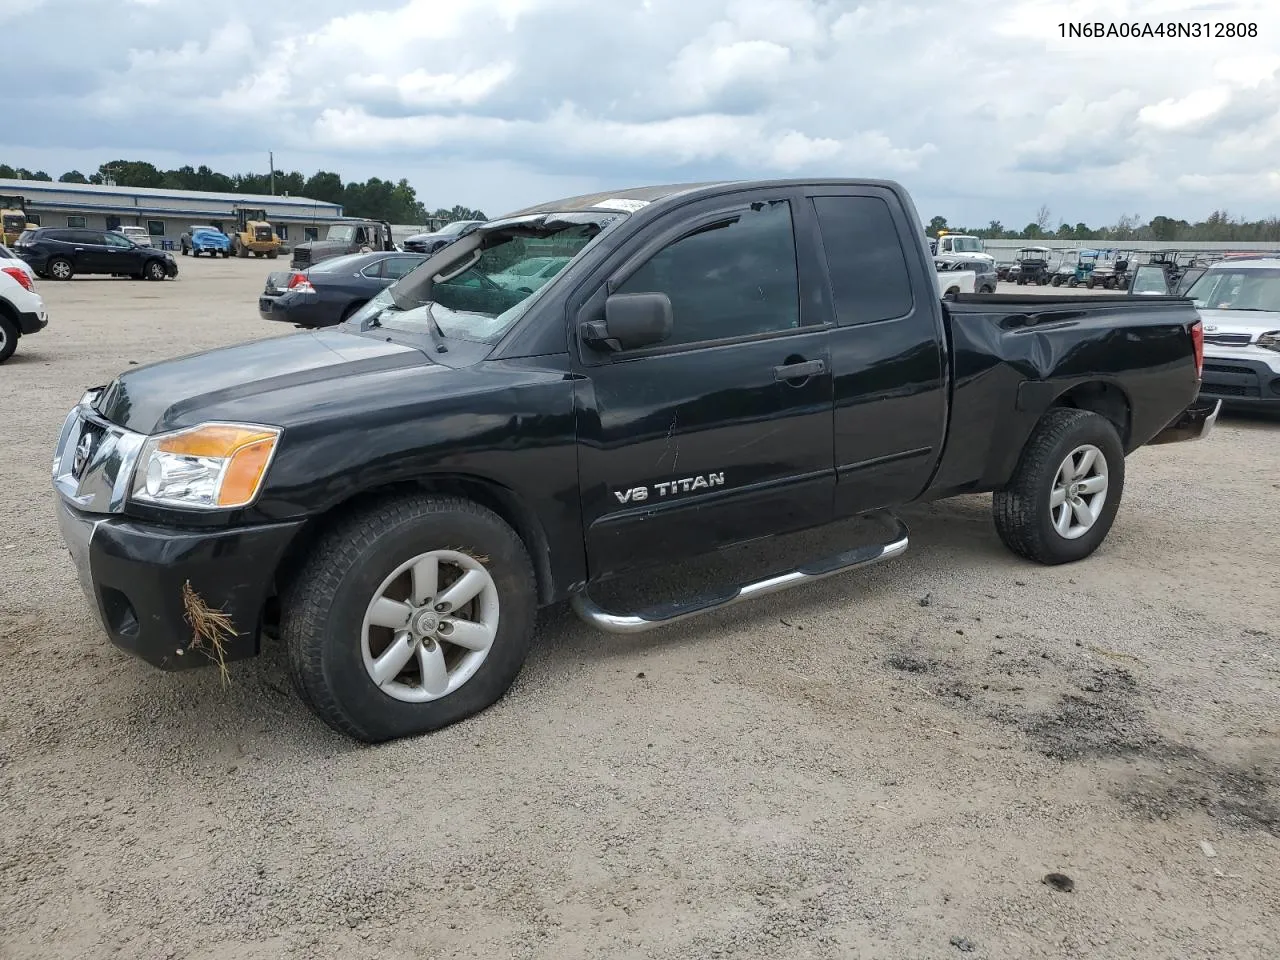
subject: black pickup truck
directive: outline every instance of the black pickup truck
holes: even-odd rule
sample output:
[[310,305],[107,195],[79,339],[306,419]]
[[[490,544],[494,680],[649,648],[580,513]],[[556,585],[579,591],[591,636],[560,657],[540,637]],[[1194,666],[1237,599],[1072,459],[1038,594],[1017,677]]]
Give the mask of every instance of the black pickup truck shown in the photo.
[[[86,394],[65,421],[53,464],[59,525],[94,610],[114,644],[165,670],[255,656],[263,635],[282,639],[299,696],[326,722],[358,740],[377,741],[436,729],[481,710],[505,694],[527,656],[538,608],[566,600],[587,621],[609,631],[636,632],[901,554],[908,534],[893,509],[958,494],[994,491],[994,521],[1003,543],[1020,556],[1049,565],[1087,558],[1107,535],[1121,501],[1127,455],[1144,444],[1196,438],[1212,429],[1218,406],[1197,402],[1203,341],[1198,313],[1184,298],[964,296],[943,303],[913,203],[896,183],[832,179],[655,187],[548,202],[490,222],[427,260],[338,327],[259,341],[132,369]],[[884,537],[764,578],[644,609],[605,610],[600,585],[653,565],[861,515],[883,524]],[[563,263],[551,279],[528,281],[532,261]]]

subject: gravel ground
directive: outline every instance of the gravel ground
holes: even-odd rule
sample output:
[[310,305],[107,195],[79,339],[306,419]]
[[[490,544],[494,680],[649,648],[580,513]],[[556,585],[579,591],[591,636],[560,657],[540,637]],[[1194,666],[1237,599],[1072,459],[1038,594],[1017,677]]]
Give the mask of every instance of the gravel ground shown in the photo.
[[[0,563],[0,956],[19,958],[497,957],[618,958],[1273,957],[1280,932],[1280,676],[1276,590],[1280,574],[1280,422],[1228,417],[1209,441],[1142,450],[1130,460],[1125,502],[1110,538],[1090,561],[1063,568],[1036,568],[1005,553],[991,528],[988,497],[964,498],[907,512],[913,547],[904,559],[633,640],[594,634],[560,608],[542,616],[536,653],[508,697],[479,717],[431,736],[370,749],[328,732],[291,694],[279,649],[233,667],[225,690],[214,671],[168,676],[116,652],[96,630],[53,522],[48,463],[60,421],[82,391],[128,366],[233,341],[282,334],[255,316],[266,262],[184,260],[177,283],[94,279],[42,284],[53,322],[0,369],[3,510]],[[815,554],[831,531],[778,545]],[[1071,877],[1071,893],[1042,882],[1051,871]]]

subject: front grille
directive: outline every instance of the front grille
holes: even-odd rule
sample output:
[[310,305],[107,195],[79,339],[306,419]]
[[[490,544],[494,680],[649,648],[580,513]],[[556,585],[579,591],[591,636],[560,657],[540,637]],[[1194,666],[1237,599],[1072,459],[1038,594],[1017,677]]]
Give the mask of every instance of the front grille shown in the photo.
[[255,229],[255,236],[258,241],[270,241],[272,237],[271,229],[260,227]]
[[1259,396],[1259,390],[1235,384],[1212,384],[1206,383],[1202,385],[1201,393],[1205,395],[1216,396],[1249,397]]
[[1205,334],[1204,338],[1204,342],[1208,344],[1228,346],[1237,346],[1248,345],[1252,337],[1248,334]]
[[304,267],[310,264],[311,260],[311,253],[310,249],[304,248],[298,248],[293,251],[292,260],[293,267]]

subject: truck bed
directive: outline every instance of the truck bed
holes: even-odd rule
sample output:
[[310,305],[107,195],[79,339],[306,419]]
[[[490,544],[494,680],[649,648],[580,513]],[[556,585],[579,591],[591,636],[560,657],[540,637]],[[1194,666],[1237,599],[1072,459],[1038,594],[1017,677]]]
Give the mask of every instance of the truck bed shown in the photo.
[[1191,328],[1200,319],[1190,300],[1177,297],[996,295],[963,295],[942,303],[952,385],[947,435],[948,440],[926,498],[933,499],[965,492],[998,488],[1010,477],[1025,441],[1044,410],[1081,390],[1102,398],[1128,453],[1150,440],[1195,399],[1198,388]]

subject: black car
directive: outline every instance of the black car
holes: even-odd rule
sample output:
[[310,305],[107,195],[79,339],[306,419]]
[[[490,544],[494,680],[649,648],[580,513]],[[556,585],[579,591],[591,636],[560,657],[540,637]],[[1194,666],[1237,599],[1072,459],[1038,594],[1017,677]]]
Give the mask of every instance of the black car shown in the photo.
[[396,280],[406,275],[427,259],[426,255],[387,251],[348,255],[327,259],[303,271],[271,272],[259,301],[259,312],[264,319],[282,321],[309,328],[335,325],[347,319],[361,306]]
[[[540,204],[483,226],[376,296],[356,321],[137,367],[87,391],[63,425],[52,462],[59,528],[94,614],[116,645],[166,671],[252,658],[278,637],[300,698],[336,730],[370,742],[435,730],[486,709],[509,689],[533,643],[537,609],[567,600],[586,622],[612,632],[641,632],[903,554],[909,544],[899,507],[990,491],[998,536],[1015,554],[1046,565],[1082,561],[1104,542],[1122,501],[1127,455],[1147,444],[1202,437],[1215,423],[1219,401],[1197,402],[1203,356],[1200,316],[1189,299],[972,296],[943,301],[913,202],[899,185],[881,180],[784,180],[640,188]],[[617,590],[647,569],[665,572],[727,548],[857,517],[875,521],[876,539],[719,584],[700,595],[648,596],[654,606],[618,605]],[[513,285],[530,259],[567,261],[537,289]],[[1142,483],[1172,459],[1140,458],[1134,466]],[[220,616],[197,635],[190,624],[209,610]]]
[[153,247],[138,245],[120,232],[73,228],[39,228],[22,233],[14,247],[14,252],[31,266],[40,277],[67,281],[77,274],[127,275],[138,279],[161,280],[178,276],[178,265],[171,254]]
[[403,244],[404,250],[419,253],[434,253],[475,230],[484,221],[460,220],[448,224],[438,231],[415,235],[406,239]]

